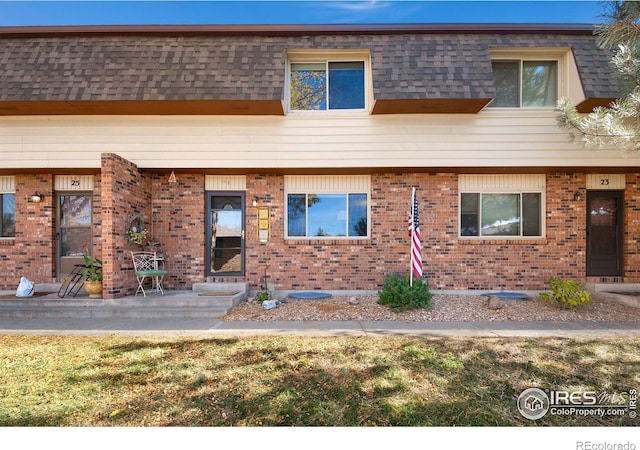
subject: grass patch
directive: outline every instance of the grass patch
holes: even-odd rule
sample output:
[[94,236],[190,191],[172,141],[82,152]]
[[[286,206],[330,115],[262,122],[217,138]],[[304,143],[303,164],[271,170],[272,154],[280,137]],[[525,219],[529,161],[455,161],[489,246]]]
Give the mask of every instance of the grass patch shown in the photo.
[[548,415],[534,423],[521,417],[516,408],[516,398],[525,388],[560,389],[586,389],[619,393],[640,386],[640,339],[486,339],[368,338],[361,337],[327,338],[286,337],[224,338],[45,337],[0,335],[0,426],[324,426],[399,426],[546,425],[559,426],[638,425],[637,420],[625,417],[561,417]]

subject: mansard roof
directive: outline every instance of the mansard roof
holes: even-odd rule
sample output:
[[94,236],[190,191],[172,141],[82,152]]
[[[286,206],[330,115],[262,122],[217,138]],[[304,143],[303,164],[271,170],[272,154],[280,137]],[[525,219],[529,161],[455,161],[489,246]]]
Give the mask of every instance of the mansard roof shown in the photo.
[[373,113],[416,112],[478,112],[492,100],[495,94],[489,53],[494,48],[564,47],[573,51],[587,104],[606,104],[619,95],[609,63],[612,54],[596,46],[591,25],[490,25],[409,24],[405,25],[263,26],[174,26],[18,27],[0,28],[0,115],[43,114],[284,114],[286,51],[296,49],[364,49],[370,51],[375,105]]

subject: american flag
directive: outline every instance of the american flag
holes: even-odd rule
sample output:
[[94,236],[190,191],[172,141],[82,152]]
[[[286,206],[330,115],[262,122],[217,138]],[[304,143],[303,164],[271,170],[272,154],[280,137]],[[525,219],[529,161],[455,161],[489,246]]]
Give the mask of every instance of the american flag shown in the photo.
[[417,278],[421,278],[423,273],[422,261],[421,244],[420,227],[418,206],[418,202],[415,188],[413,187],[411,207],[411,214],[410,214],[408,227],[411,238],[411,268],[413,275]]

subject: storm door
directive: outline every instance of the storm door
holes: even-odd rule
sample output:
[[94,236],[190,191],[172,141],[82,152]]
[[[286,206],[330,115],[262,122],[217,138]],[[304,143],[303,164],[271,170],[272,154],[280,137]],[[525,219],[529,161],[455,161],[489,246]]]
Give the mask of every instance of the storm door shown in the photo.
[[623,276],[623,238],[624,234],[623,223],[623,191],[587,191],[587,276]]
[[92,193],[72,192],[74,193],[57,193],[57,259],[56,263],[57,275],[59,279],[67,275],[73,270],[74,266],[83,264],[83,252],[92,253]]
[[206,276],[215,276],[244,275],[244,246],[245,242],[244,219],[245,192],[208,192],[207,197],[207,228],[206,232],[207,246],[207,256],[206,261],[207,267]]

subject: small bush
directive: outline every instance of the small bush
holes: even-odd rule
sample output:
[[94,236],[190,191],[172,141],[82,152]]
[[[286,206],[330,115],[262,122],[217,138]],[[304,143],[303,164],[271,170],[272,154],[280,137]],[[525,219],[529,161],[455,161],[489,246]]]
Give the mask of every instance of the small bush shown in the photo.
[[261,291],[256,293],[256,300],[260,302],[263,302],[268,300],[269,299],[269,295],[268,292]]
[[590,294],[586,289],[583,283],[572,279],[568,280],[564,280],[554,277],[546,282],[550,286],[552,293],[544,292],[540,293],[540,296],[544,301],[551,302],[555,301],[558,306],[565,309],[573,308],[579,305],[591,303],[592,299]]
[[430,302],[433,294],[429,291],[427,283],[421,279],[415,279],[411,287],[409,277],[393,274],[386,277],[383,288],[379,293],[379,304],[387,305],[394,311],[399,312],[412,309],[425,308],[430,308]]

